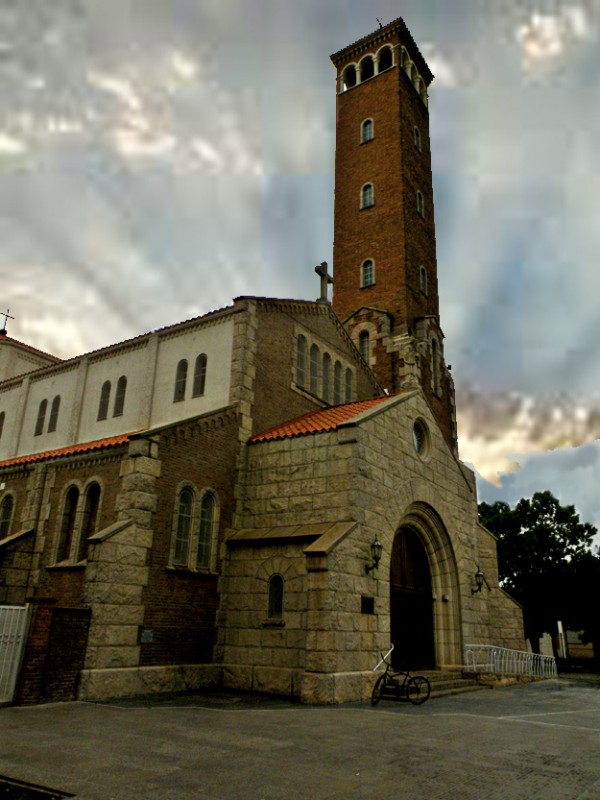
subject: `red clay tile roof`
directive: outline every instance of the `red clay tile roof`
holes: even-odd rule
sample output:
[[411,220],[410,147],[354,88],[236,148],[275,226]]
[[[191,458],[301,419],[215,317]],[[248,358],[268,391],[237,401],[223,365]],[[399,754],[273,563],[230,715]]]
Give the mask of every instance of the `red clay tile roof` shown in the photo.
[[57,459],[106,449],[124,444],[129,442],[131,434],[124,434],[102,439],[73,445],[58,449],[20,456],[0,462],[0,468],[3,468],[22,465],[50,459]]
[[291,438],[334,430],[341,424],[389,399],[388,395],[370,399],[313,411],[272,428],[262,433],[256,434],[249,439],[249,443],[261,442],[287,438]]

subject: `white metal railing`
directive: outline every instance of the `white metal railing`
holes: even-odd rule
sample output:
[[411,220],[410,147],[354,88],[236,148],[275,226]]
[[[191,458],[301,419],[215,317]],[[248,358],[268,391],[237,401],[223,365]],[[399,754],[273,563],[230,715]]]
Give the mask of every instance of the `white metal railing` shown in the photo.
[[557,676],[556,658],[524,651],[520,651],[489,645],[466,644],[465,649],[465,660],[466,670],[472,672],[487,672],[499,674],[523,675],[533,677],[549,678]]
[[22,655],[27,635],[29,616],[29,607],[13,606],[0,606],[0,702],[12,702],[20,667]]

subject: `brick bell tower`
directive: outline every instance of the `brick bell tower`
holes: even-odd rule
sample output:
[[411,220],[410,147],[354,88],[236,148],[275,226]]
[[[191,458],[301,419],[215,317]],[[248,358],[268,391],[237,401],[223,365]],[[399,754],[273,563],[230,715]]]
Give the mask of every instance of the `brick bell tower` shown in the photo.
[[434,78],[402,19],[398,19],[331,56],[337,71],[337,98],[334,231],[334,284],[333,307],[365,359],[369,362],[384,387],[392,394],[405,388],[420,385],[452,451],[457,454],[454,385],[444,359],[439,309],[427,88]]

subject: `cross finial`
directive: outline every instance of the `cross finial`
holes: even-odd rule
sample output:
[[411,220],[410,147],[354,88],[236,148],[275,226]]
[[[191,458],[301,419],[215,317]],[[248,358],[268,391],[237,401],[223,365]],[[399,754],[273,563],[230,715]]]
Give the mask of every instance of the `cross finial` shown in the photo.
[[317,302],[325,303],[329,303],[328,296],[328,285],[333,283],[333,278],[328,273],[328,267],[327,262],[322,262],[321,264],[315,267],[315,272],[320,276],[321,282],[321,296],[319,297]]
[[7,319],[14,319],[14,317],[9,314],[10,309],[6,309],[8,310],[5,312],[0,312],[0,316],[4,316],[4,323],[1,329],[0,330],[0,334],[2,334],[6,335],[7,330],[6,332]]

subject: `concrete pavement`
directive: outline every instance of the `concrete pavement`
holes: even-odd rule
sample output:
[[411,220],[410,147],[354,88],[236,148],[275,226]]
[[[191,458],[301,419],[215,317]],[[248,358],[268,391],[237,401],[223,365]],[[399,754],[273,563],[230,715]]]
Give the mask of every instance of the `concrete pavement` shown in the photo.
[[184,800],[363,800],[388,798],[418,800],[600,800],[600,684],[562,679],[431,700],[421,708],[384,700],[374,710],[367,703],[333,707],[308,707],[276,700],[230,695],[192,695],[106,704],[70,703],[0,709],[0,774],[76,794],[80,800],[126,800],[156,798]]

